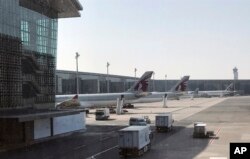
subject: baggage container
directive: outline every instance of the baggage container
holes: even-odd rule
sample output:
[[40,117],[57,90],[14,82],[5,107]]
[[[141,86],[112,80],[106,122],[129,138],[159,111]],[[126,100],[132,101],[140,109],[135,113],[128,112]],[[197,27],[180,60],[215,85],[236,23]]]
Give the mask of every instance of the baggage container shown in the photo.
[[172,125],[174,121],[172,118],[172,113],[165,113],[163,114],[159,114],[155,116],[155,124],[156,130],[157,132],[164,131],[168,131],[172,130]]
[[150,150],[151,146],[150,136],[151,132],[150,127],[148,126],[131,126],[126,128],[125,128],[118,131],[119,137],[119,145],[120,155],[125,156],[130,156],[128,155],[135,156],[140,156],[142,155],[149,150]]

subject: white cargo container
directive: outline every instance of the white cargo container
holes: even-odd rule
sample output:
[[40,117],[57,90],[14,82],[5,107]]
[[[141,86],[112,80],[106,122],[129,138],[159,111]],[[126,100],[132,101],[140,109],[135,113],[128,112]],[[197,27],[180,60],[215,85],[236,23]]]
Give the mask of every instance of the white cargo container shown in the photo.
[[198,124],[204,124],[204,122],[194,122],[194,127]]
[[195,122],[194,124],[194,128],[193,137],[196,138],[218,138],[214,133],[214,131],[207,131],[206,127],[206,123],[200,122]]
[[118,131],[119,135],[119,143],[120,155],[126,156],[130,155],[135,156],[139,156],[143,155],[143,153],[149,150],[150,150],[151,146],[150,135],[151,131],[149,126],[132,126],[125,128]]
[[100,109],[97,109],[95,114],[96,116],[96,120],[107,120],[108,119],[110,115],[110,111],[109,108],[104,108]]
[[196,123],[195,125],[194,123],[194,128],[193,137],[201,138],[202,137],[209,137],[205,134],[207,133],[206,130],[206,124],[204,123]]
[[155,124],[157,132],[162,131],[168,131],[172,129],[172,125],[174,121],[172,118],[172,113],[165,113],[163,114],[159,114],[155,116]]

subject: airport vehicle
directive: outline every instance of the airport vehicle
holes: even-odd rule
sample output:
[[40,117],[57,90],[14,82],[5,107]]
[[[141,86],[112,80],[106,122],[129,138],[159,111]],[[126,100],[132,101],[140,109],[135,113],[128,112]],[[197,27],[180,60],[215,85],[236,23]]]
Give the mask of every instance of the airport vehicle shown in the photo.
[[193,93],[193,96],[196,97],[220,97],[234,94],[236,92],[234,91],[233,90],[233,83],[232,83],[224,90],[219,90],[203,91],[199,91],[199,89]]
[[131,126],[135,125],[138,126],[146,126],[147,124],[147,122],[144,118],[140,117],[130,117],[129,124]]
[[129,109],[134,108],[134,105],[130,103],[125,103],[123,106],[123,108],[125,108]]
[[150,139],[153,139],[153,132],[151,130],[150,125],[147,125],[151,123],[151,121],[148,116],[144,116],[142,117],[131,117],[129,121],[129,125],[132,126],[149,126],[150,132]]
[[159,114],[155,116],[155,123],[156,131],[159,132],[166,132],[172,130],[173,125],[172,125],[174,121],[172,118],[172,113],[162,113],[164,114]]
[[96,116],[95,119],[98,120],[107,120],[110,116],[110,112],[109,108],[104,108],[100,109],[96,109],[95,116]]
[[119,154],[126,157],[127,156],[131,155],[132,156],[140,156],[151,149],[151,142],[150,137],[151,131],[149,127],[150,126],[131,126],[126,128],[125,128],[118,131],[119,137],[119,144],[118,142],[119,148]]
[[109,108],[110,112],[110,114],[115,114],[116,112],[117,111],[113,108]]
[[153,71],[146,71],[138,81],[134,83],[134,84],[128,91],[120,93],[112,93],[92,94],[88,94],[68,95],[56,95],[56,103],[58,103],[56,107],[59,108],[80,108],[99,107],[112,106],[116,105],[117,101],[118,98],[123,99],[126,101],[128,100],[132,100],[149,95],[150,93],[146,90],[148,90],[148,83],[153,73]]
[[130,103],[143,103],[158,102],[162,101],[164,97],[167,97],[167,99],[176,99],[178,100],[180,96],[184,95],[187,90],[187,86],[189,78],[189,76],[184,76],[181,80],[176,83],[177,84],[173,86],[170,91],[166,92],[151,92],[151,94],[147,96],[130,101]]
[[150,118],[148,117],[150,116],[143,116],[143,117],[148,125],[149,123],[150,125],[151,121]]
[[207,131],[206,128],[206,123],[201,122],[198,122],[194,123],[194,128],[193,137],[196,138],[206,138],[215,137],[214,131]]

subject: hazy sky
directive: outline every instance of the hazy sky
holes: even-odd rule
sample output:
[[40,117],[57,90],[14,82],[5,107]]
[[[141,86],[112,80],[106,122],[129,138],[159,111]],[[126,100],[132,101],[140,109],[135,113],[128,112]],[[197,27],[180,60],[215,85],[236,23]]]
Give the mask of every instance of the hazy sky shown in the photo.
[[134,76],[134,68],[137,68],[137,76],[140,76],[144,71],[151,70],[155,71],[155,79],[164,79],[166,74],[168,79],[178,79],[184,75],[190,75],[192,79],[233,79],[233,73],[232,69],[236,66],[239,70],[239,79],[250,79],[250,0],[79,0],[84,8],[81,12],[81,18],[59,19],[59,25],[58,38],[57,69],[64,70],[76,70],[75,56],[75,52],[79,52],[79,71],[88,72],[106,73],[106,66],[107,60],[110,64],[109,69],[110,74]]

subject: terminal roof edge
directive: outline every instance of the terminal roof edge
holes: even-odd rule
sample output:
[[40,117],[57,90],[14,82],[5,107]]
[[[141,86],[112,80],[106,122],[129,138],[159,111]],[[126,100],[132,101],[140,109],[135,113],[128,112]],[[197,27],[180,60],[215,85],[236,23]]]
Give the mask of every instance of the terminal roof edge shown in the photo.
[[[46,14],[53,18],[65,18],[76,17],[80,17],[81,15],[79,11],[84,9],[78,0],[21,0],[19,1],[21,6],[38,12],[42,14]],[[52,13],[56,13],[57,14],[52,14]],[[47,13],[44,12],[48,11],[47,12]],[[52,11],[54,12],[51,12]]]

